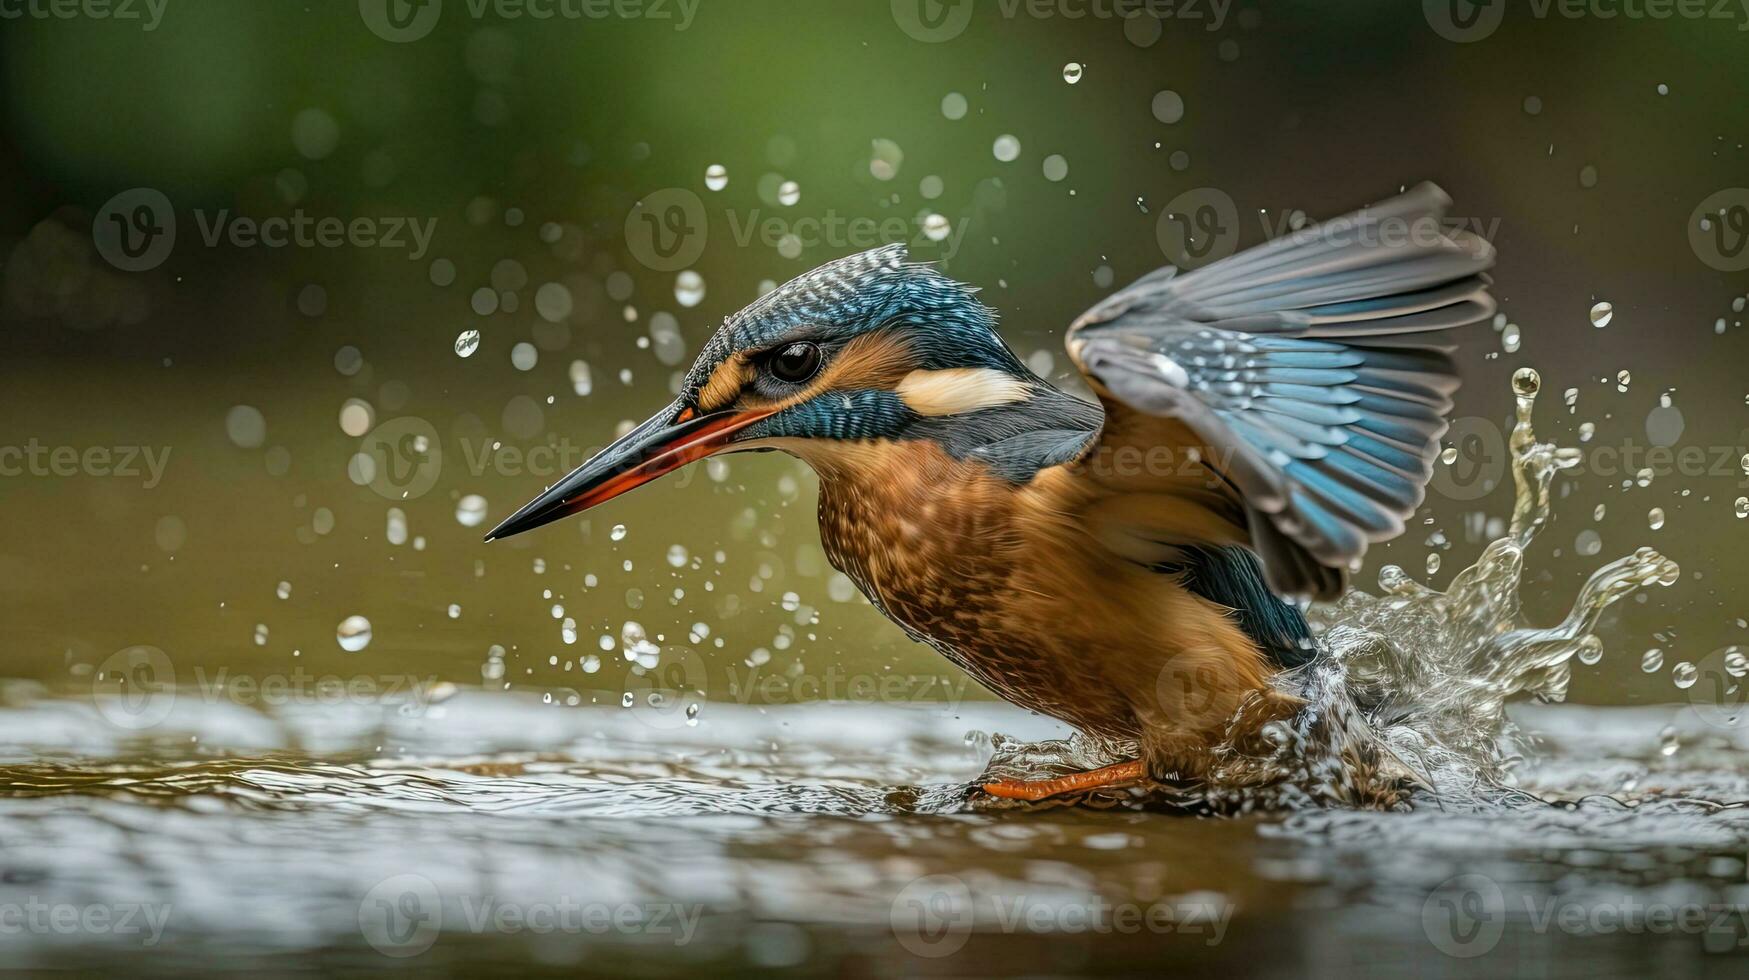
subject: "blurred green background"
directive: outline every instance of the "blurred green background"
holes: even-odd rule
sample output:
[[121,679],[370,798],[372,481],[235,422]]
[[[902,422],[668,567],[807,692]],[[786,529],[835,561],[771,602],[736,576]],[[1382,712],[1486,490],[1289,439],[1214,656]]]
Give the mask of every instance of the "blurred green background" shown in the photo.
[[[1258,243],[1293,210],[1326,217],[1427,179],[1446,187],[1456,216],[1493,233],[1504,322],[1465,333],[1459,415],[1504,422],[1511,371],[1528,364],[1543,372],[1540,436],[1591,448],[1698,447],[1705,471],[1657,474],[1645,487],[1619,462],[1562,481],[1556,519],[1534,556],[1527,610],[1539,624],[1561,617],[1586,573],[1644,544],[1683,563],[1683,581],[1619,609],[1600,664],[1578,668],[1574,698],[1602,702],[1678,700],[1670,668],[1743,639],[1749,522],[1735,517],[1749,414],[1743,302],[1749,275],[1710,266],[1688,240],[1696,205],[1749,180],[1746,21],[1538,17],[1514,5],[1491,37],[1458,44],[1434,29],[1438,3],[1180,3],[1173,18],[1114,18],[1110,3],[653,1],[607,16],[534,18],[522,5],[403,5],[410,40],[390,41],[381,2],[166,0],[156,18],[141,0],[138,20],[23,16],[4,20],[0,447],[147,447],[167,461],[161,478],[43,471],[0,476],[0,675],[78,684],[117,649],[144,643],[167,650],[179,669],[421,676],[553,692],[558,703],[616,702],[626,685],[625,622],[704,655],[713,697],[736,697],[753,669],[783,679],[754,698],[859,697],[854,677],[898,677],[901,698],[939,699],[958,673],[883,621],[820,556],[807,469],[779,455],[733,457],[640,491],[584,518],[487,546],[482,533],[563,472],[531,448],[556,447],[571,464],[662,404],[704,337],[765,287],[875,242],[811,231],[813,221],[900,222],[921,257],[982,288],[1013,347],[1044,373],[1070,384],[1062,327],[1111,289],[1163,263],[1159,215],[1181,193],[1213,187],[1236,203],[1242,243]],[[1389,561],[1442,584],[1477,555],[1511,490],[1482,493],[1505,453],[1473,421],[1461,457],[1408,535],[1373,553],[1363,586]],[[201,232],[221,215],[431,226],[428,249],[405,246],[209,244]],[[116,194],[155,188],[174,209],[177,240],[161,263],[137,273],[113,268],[92,243]],[[706,233],[685,270],[650,268],[627,243],[627,216],[640,198],[677,187],[703,202]],[[387,465],[369,431],[409,434],[428,424],[443,458],[405,500],[356,456]],[[347,653],[335,631],[351,615],[370,620],[370,645]],[[745,231],[774,220],[800,242]],[[1660,671],[1639,669],[1649,647],[1666,651]],[[466,330],[482,335],[471,357],[455,351]],[[1615,312],[1600,330],[1589,313],[1602,300]]]

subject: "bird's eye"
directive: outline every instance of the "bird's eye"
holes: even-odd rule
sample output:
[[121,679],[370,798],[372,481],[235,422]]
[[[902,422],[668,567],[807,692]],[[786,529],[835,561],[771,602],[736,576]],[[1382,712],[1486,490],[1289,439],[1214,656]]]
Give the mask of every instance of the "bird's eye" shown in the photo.
[[820,349],[815,343],[797,342],[783,348],[769,359],[769,370],[774,377],[783,382],[791,384],[799,384],[812,378],[819,369],[822,358]]

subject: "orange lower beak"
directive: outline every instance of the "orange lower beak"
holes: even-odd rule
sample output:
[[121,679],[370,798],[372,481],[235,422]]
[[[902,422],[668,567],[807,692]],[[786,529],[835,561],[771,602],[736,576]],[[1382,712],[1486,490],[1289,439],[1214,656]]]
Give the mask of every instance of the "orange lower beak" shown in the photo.
[[598,505],[687,464],[715,454],[728,446],[737,432],[775,413],[771,410],[721,412],[700,416],[675,404],[626,434],[498,525],[484,540],[490,541],[527,531]]

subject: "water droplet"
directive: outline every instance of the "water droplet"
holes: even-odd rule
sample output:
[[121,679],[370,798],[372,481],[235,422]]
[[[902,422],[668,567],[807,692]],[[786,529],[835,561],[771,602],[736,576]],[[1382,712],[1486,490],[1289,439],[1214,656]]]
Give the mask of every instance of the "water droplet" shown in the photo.
[[610,531],[610,539],[617,542],[624,539],[627,534],[627,527],[623,524],[615,524]]
[[679,273],[675,280],[674,295],[681,306],[690,308],[698,305],[705,297],[705,283],[701,275],[693,270],[686,270]]
[[1725,652],[1723,662],[1726,672],[1734,678],[1742,678],[1749,674],[1749,658],[1740,648],[1732,647]]
[[1590,309],[1590,318],[1593,326],[1600,329],[1608,326],[1613,318],[1613,305],[1608,302],[1598,302]]
[[705,186],[712,191],[719,191],[726,187],[728,180],[728,174],[726,168],[720,164],[711,164],[705,172]]
[[631,708],[634,703],[634,695],[629,691],[622,694],[621,703],[622,708]]
[[671,567],[678,568],[684,567],[689,557],[687,549],[678,543],[670,546],[667,552],[666,560]]
[[686,723],[689,727],[696,727],[700,710],[700,706],[696,703],[690,703],[685,711]]
[[800,194],[799,184],[795,181],[789,179],[781,184],[778,191],[778,202],[784,206],[793,206],[799,202]]
[[1736,517],[1740,519],[1749,518],[1749,496],[1741,496],[1735,500],[1734,509]]
[[950,120],[960,120],[967,114],[968,104],[965,96],[957,92],[951,92],[943,97],[941,104],[941,110],[944,117]]
[[1068,171],[1068,165],[1066,159],[1061,154],[1052,154],[1043,161],[1042,168],[1043,176],[1049,181],[1058,182],[1066,178]]
[[463,497],[458,501],[455,516],[459,524],[466,527],[474,527],[483,523],[488,513],[488,507],[487,502],[483,496],[476,494],[470,494]]
[[1626,369],[1622,369],[1617,376],[1617,382],[1618,390],[1625,391],[1631,382],[1631,372]]
[[1648,513],[1648,524],[1651,530],[1659,530],[1665,525],[1665,513],[1662,508],[1653,507]]
[[353,615],[348,617],[339,624],[336,635],[338,644],[347,652],[357,652],[366,648],[372,640],[372,627],[368,619],[360,615]]
[[260,411],[252,406],[238,405],[230,409],[226,417],[226,429],[228,437],[237,447],[248,449],[259,448],[266,439],[266,426],[264,417]]
[[1441,454],[1441,459],[1444,464],[1449,465],[1454,464],[1458,458],[1458,450],[1454,447],[1447,447]]
[[1441,564],[1441,559],[1439,553],[1431,553],[1426,556],[1426,570],[1429,575],[1437,573]]
[[1603,644],[1600,638],[1593,634],[1587,634],[1579,640],[1579,647],[1576,656],[1580,663],[1587,665],[1595,665],[1600,661],[1603,653]]
[[1515,394],[1522,396],[1534,396],[1540,389],[1540,376],[1534,368],[1519,368],[1513,375],[1512,383]]
[[1659,754],[1665,757],[1672,757],[1680,750],[1680,739],[1674,726],[1667,725],[1661,729],[1658,736],[1659,742]]
[[1502,350],[1508,353],[1515,353],[1521,348],[1522,340],[1521,329],[1515,324],[1509,324],[1502,330]]
[[939,242],[948,238],[951,233],[951,224],[948,218],[938,213],[931,213],[924,218],[922,229],[925,235],[929,240]]
[[1646,673],[1655,673],[1662,668],[1664,657],[1663,651],[1658,648],[1650,648],[1642,655],[1641,666],[1642,671]]
[[449,618],[454,619],[459,619],[461,612],[461,605],[453,603],[449,605],[447,610]]
[[1156,119],[1163,123],[1170,124],[1175,124],[1183,118],[1185,107],[1182,97],[1173,90],[1163,90],[1156,93],[1153,98],[1151,106],[1152,112]]
[[284,600],[289,599],[292,589],[291,584],[287,581],[280,581],[276,589],[276,594],[279,599]]
[[454,344],[455,353],[460,357],[467,358],[477,351],[481,341],[480,331],[476,329],[467,329],[458,334]]
[[1672,672],[1672,681],[1678,689],[1687,689],[1693,686],[1698,678],[1698,670],[1694,664],[1685,661],[1677,663]]
[[1071,85],[1077,84],[1083,76],[1083,66],[1077,62],[1069,62],[1064,66],[1062,75],[1065,82]]
[[1011,162],[1019,156],[1021,149],[1021,144],[1017,137],[1009,134],[1002,134],[995,141],[993,145],[993,155],[999,162]]

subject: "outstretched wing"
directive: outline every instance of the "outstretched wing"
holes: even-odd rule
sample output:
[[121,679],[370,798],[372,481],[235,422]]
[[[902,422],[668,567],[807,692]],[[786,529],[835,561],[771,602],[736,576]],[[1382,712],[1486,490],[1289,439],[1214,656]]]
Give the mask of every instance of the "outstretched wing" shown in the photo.
[[[1168,266],[1150,274],[1081,315],[1068,333],[1067,348],[1105,406],[1107,422],[1089,452],[1108,459],[1165,445],[1198,453],[1206,490],[1152,473],[1127,474],[1115,465],[1087,467],[1090,476],[1117,493],[1196,497],[1192,509],[1224,514],[1231,527],[1210,527],[1207,537],[1237,536],[1260,554],[1270,586],[1282,594],[1333,598],[1369,543],[1395,537],[1421,502],[1458,381],[1442,331],[1488,318],[1495,309],[1483,273],[1494,264],[1494,248],[1477,236],[1445,230],[1440,220],[1450,199],[1430,183],[1381,204],[1313,227],[1186,274]],[[1126,535],[1164,545],[1191,544],[1170,500],[1126,508]]]

